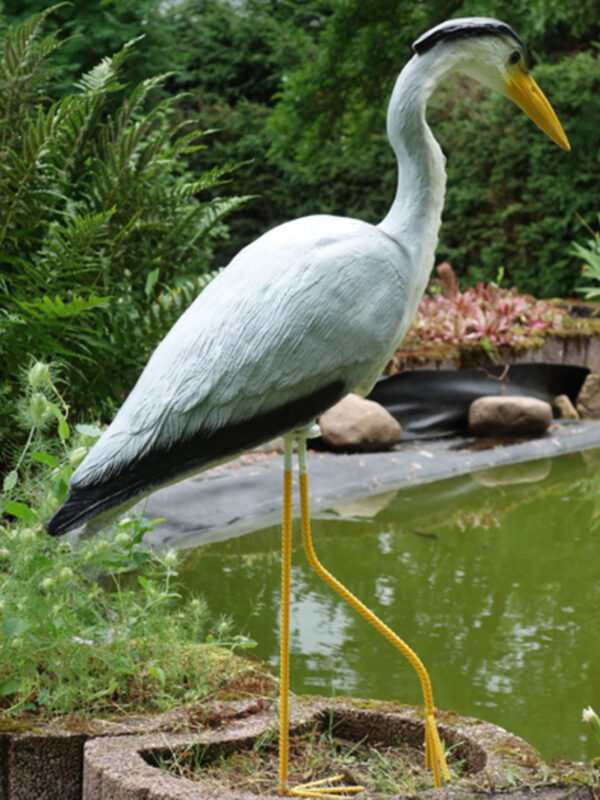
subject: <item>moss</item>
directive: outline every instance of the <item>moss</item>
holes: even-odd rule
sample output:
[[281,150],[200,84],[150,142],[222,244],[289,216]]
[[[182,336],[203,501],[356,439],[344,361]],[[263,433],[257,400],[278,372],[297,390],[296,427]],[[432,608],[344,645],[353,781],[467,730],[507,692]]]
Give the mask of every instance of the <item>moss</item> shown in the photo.
[[0,733],[30,733],[41,734],[45,732],[31,722],[18,721],[5,717],[0,717]]
[[550,766],[549,782],[561,784],[572,787],[596,787],[600,786],[600,767],[590,764],[567,762],[556,762]]

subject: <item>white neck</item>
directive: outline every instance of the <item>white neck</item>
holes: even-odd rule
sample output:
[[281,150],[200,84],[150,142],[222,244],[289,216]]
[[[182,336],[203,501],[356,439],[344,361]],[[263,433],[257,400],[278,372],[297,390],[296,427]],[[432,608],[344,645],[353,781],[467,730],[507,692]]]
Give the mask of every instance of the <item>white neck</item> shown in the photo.
[[442,78],[455,67],[454,59],[439,59],[438,48],[433,48],[430,52],[412,57],[399,75],[389,105],[387,117],[387,130],[389,139],[397,159],[398,169],[398,181],[395,199],[388,213],[378,227],[401,244],[409,253],[412,273],[410,306],[415,308],[426,286],[432,267],[437,244],[445,191],[445,158],[425,119],[425,108],[430,95]]

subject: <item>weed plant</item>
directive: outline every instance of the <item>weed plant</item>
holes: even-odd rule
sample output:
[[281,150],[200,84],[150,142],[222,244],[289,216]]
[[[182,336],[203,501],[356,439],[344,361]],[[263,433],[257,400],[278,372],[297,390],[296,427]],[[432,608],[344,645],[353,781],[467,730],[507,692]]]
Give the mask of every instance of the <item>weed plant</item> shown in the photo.
[[65,497],[69,476],[101,432],[95,425],[79,425],[72,433],[67,418],[68,409],[57,390],[51,366],[40,361],[29,369],[20,413],[30,424],[26,446],[14,469],[4,478],[0,530],[0,708],[6,716],[96,715],[114,712],[153,711],[200,700],[228,673],[215,674],[215,660],[223,667],[223,659],[214,646],[247,647],[254,644],[244,636],[232,636],[230,623],[224,619],[211,626],[205,601],[198,597],[181,598],[176,584],[178,555],[172,550],[156,554],[142,543],[152,524],[133,514],[102,535],[83,541],[50,538],[41,524]]
[[[364,740],[351,741],[338,737],[332,719],[326,724],[290,738],[290,779],[294,784],[330,778],[336,775],[344,775],[347,785],[363,785],[368,792],[388,795],[432,789],[432,775],[425,767],[423,751],[400,740],[393,746],[369,743]],[[232,752],[221,750],[215,745],[199,745],[166,757],[159,755],[156,765],[176,776],[196,780],[222,790],[226,787],[261,795],[275,792],[278,781],[278,744],[274,729],[269,729],[247,749]],[[450,764],[453,779],[459,779],[464,763],[454,757]]]

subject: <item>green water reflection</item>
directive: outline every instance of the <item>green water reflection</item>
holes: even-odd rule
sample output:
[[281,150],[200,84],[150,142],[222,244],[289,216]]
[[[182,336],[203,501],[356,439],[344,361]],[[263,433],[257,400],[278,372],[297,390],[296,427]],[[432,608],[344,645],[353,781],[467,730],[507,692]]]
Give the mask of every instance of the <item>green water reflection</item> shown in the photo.
[[[324,564],[416,649],[427,666],[433,681],[436,705],[492,721],[520,735],[538,747],[546,758],[590,758],[599,754],[581,719],[581,709],[590,703],[600,710],[600,450],[475,474],[369,498],[330,510],[330,518],[314,520],[315,547]],[[422,703],[417,678],[397,652],[327,588],[308,567],[295,528],[292,616],[292,690],[297,693],[341,694]],[[274,527],[195,550],[184,563],[184,583],[204,593],[214,613],[225,613],[257,641],[256,657],[278,664],[279,530]],[[260,597],[260,615],[249,614]]]

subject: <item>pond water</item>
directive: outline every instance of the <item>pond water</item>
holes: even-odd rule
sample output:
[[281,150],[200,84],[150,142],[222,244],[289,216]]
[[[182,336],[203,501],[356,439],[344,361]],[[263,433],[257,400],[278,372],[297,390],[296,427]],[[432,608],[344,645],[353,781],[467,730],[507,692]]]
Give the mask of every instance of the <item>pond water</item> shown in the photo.
[[[565,758],[588,759],[600,753],[580,715],[584,706],[593,705],[600,714],[600,449],[564,456],[489,470],[340,504],[312,522],[315,548],[323,563],[417,651],[431,674],[436,706],[492,721],[527,739],[548,759]],[[402,657],[311,572],[303,553],[296,522],[292,585],[292,692],[367,697],[422,704],[418,678]],[[233,619],[236,631],[242,630],[258,642],[254,656],[278,664],[279,528],[272,527],[189,552],[181,573],[187,587],[203,593],[215,614],[225,613]]]

